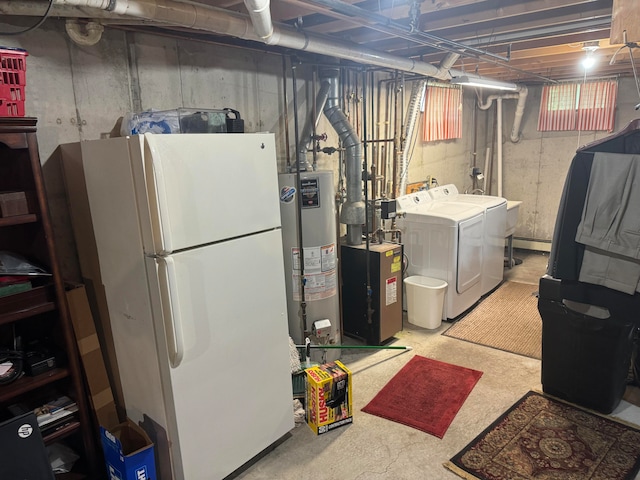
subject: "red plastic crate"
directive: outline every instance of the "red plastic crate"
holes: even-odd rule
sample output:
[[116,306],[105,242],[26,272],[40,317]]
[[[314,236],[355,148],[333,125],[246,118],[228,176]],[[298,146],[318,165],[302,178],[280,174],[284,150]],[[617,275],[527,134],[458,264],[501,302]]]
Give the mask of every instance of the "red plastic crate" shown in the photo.
[[0,117],[21,117],[25,116],[25,109],[24,102],[9,101],[5,99],[0,99]]
[[26,50],[0,47],[0,116],[11,117],[25,116],[25,110],[24,106],[26,98],[25,96],[26,74],[26,58],[28,54]]

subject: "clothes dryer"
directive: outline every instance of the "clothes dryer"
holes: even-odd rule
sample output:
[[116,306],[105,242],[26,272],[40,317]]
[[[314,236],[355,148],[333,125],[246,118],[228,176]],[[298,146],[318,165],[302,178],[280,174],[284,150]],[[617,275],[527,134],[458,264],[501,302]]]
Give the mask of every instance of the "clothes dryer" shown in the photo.
[[398,216],[397,224],[402,233],[402,241],[408,261],[407,275],[417,275],[441,279],[448,283],[442,316],[443,320],[450,320],[457,317],[473,306],[480,299],[481,293],[482,247],[483,243],[484,211],[481,207],[469,204],[433,201],[425,190],[397,197],[398,210],[404,213]]
[[485,195],[460,194],[455,185],[449,184],[428,190],[429,195],[433,200],[472,204],[484,208],[483,259],[481,285],[481,295],[486,295],[502,283],[504,276],[504,249],[507,213],[507,200],[501,197]]

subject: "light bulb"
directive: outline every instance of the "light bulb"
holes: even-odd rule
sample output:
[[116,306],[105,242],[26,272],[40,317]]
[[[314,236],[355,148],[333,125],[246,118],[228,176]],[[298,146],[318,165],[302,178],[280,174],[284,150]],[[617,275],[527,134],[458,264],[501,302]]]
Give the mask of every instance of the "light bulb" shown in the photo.
[[585,70],[587,70],[591,68],[595,65],[595,59],[593,55],[589,54],[587,54],[587,55],[582,61],[582,65]]

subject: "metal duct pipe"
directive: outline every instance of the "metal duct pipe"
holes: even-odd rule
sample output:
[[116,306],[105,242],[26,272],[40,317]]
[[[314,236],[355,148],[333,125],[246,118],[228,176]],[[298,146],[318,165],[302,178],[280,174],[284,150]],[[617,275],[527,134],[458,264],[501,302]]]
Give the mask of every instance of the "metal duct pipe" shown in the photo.
[[338,69],[328,68],[321,71],[320,76],[330,84],[329,94],[323,110],[325,115],[338,135],[345,150],[346,201],[342,206],[340,214],[340,222],[347,225],[347,245],[362,245],[362,226],[365,222],[365,205],[362,194],[362,146],[359,138],[339,105],[340,92],[338,79],[340,74]]
[[420,106],[424,95],[427,83],[427,78],[414,82],[409,103],[407,120],[406,122],[404,139],[402,143],[401,162],[401,171],[399,192],[402,196],[406,190],[409,162],[409,148],[414,132],[415,126],[419,117]]
[[[229,11],[203,4],[181,2],[170,0],[53,0],[55,5],[66,7],[72,6],[97,8],[114,13],[152,21],[174,26],[180,26],[253,41],[263,42],[288,48],[350,60],[355,62],[419,74],[448,81],[452,76],[466,75],[475,78],[480,76],[465,72],[440,68],[425,62],[404,58],[370,49],[364,48],[359,45],[334,39],[330,37],[300,31],[286,25],[273,25],[273,33],[265,39],[255,33],[249,15]],[[261,18],[269,15],[268,9],[253,13]]]
[[313,170],[307,159],[307,153],[312,140],[312,135],[314,128],[318,123],[321,116],[328,97],[331,84],[327,81],[322,81],[316,100],[315,110],[311,112],[304,126],[299,140],[298,151],[300,158],[300,167],[304,170]]
[[460,54],[456,53],[448,53],[441,61],[439,65],[439,68],[447,71],[451,69],[460,56]]

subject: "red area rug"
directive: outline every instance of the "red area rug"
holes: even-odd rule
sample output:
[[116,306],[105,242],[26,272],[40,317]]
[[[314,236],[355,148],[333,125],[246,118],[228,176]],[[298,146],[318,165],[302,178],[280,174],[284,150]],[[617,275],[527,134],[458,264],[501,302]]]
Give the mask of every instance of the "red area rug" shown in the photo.
[[442,438],[459,410],[475,385],[482,375],[482,372],[415,355],[361,411],[403,424]]
[[444,466],[466,479],[492,480],[503,479],[533,480],[548,479],[585,480],[630,480],[635,478],[640,466],[640,430],[612,419],[535,392],[529,392],[449,461]]

